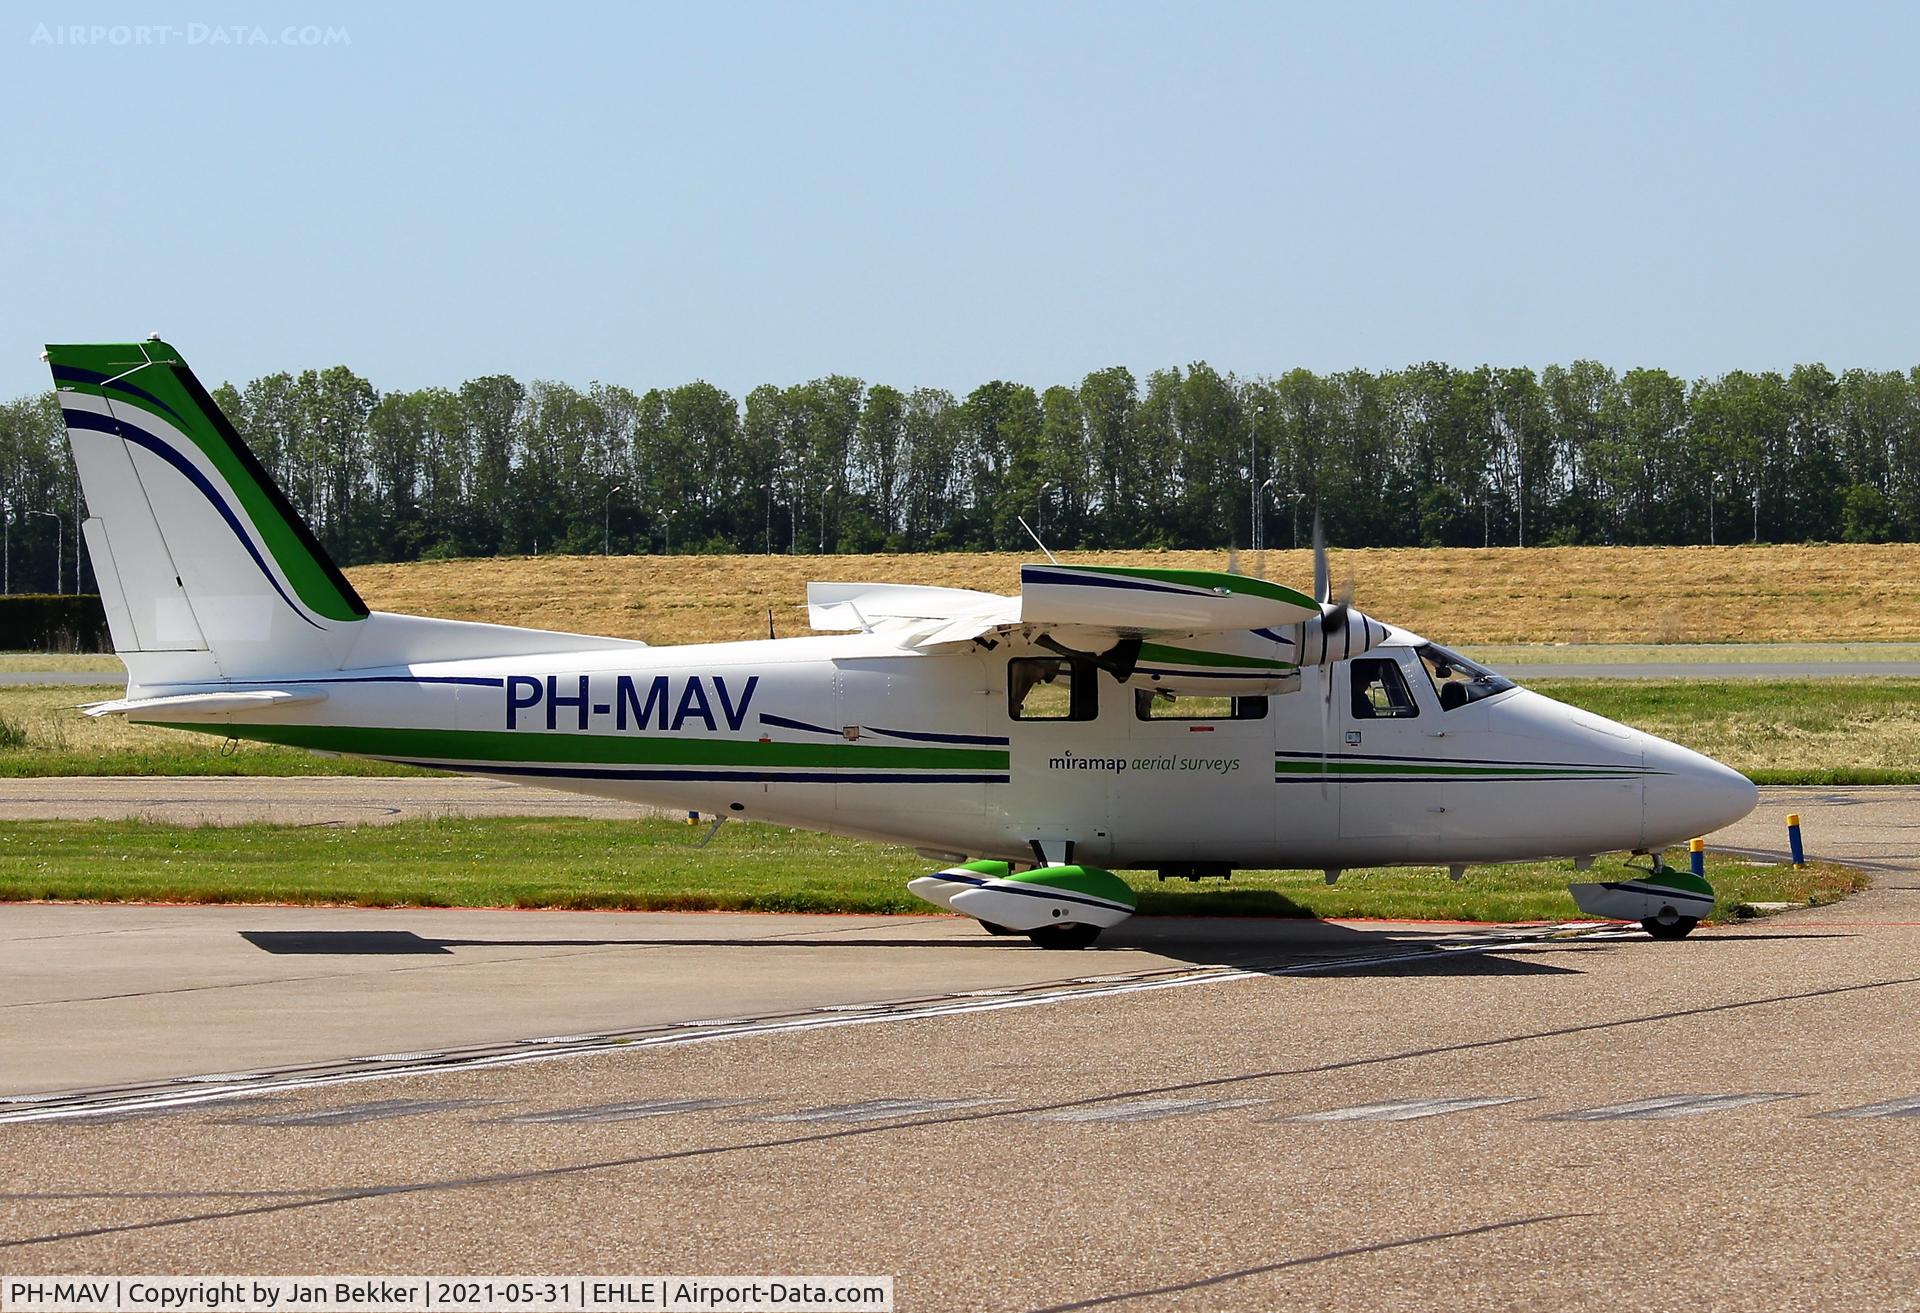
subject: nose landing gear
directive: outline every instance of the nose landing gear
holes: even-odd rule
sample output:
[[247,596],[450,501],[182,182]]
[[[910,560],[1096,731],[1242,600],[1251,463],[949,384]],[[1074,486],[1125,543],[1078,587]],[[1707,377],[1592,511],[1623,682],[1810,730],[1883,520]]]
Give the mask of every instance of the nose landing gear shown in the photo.
[[1656,940],[1677,940],[1685,937],[1713,910],[1715,897],[1711,886],[1700,877],[1662,865],[1652,872],[1630,880],[1572,884],[1569,888],[1579,909],[1586,915],[1609,919],[1636,921]]

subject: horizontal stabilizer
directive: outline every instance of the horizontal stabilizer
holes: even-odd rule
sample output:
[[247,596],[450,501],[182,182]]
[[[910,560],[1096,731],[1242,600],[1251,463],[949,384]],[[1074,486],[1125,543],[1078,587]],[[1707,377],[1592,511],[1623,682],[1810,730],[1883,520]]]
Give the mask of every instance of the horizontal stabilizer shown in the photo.
[[250,689],[173,695],[118,700],[89,704],[81,708],[90,717],[114,715],[173,721],[194,720],[243,711],[254,712],[326,701],[326,693],[319,691],[292,692],[280,690]]

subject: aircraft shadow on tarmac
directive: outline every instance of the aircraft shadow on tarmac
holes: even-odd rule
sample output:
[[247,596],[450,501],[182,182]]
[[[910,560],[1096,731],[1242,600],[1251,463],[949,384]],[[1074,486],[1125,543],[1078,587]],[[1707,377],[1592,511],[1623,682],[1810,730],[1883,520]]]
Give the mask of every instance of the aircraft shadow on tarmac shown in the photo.
[[945,950],[960,953],[1045,953],[1060,964],[1062,976],[1101,968],[1108,951],[1138,951],[1176,964],[1331,977],[1411,975],[1534,975],[1579,973],[1570,960],[1578,952],[1609,951],[1614,944],[1526,941],[1475,952],[1442,951],[1441,945],[1483,940],[1484,935],[1467,926],[1456,932],[1364,927],[1300,917],[1257,916],[1207,917],[1144,916],[1108,931],[1094,948],[1070,954],[1036,948],[1023,936],[898,937],[857,934],[723,938],[658,937],[437,938],[406,930],[377,929],[240,931],[240,937],[261,951],[282,956],[446,956],[460,949],[573,949],[584,948],[770,950]]

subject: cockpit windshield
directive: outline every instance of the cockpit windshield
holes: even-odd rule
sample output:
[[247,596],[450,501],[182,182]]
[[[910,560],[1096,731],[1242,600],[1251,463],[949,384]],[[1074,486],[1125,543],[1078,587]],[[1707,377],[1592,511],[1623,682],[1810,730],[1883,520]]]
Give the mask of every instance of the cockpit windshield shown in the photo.
[[1442,711],[1448,711],[1511,689],[1515,686],[1512,681],[1436,644],[1427,643],[1416,650],[1438,695]]

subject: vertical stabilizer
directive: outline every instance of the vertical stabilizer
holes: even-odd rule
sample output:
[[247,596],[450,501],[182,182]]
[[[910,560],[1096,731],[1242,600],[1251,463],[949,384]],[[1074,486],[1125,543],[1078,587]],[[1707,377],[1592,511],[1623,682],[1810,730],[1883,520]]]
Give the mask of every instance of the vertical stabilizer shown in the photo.
[[100,585],[113,642],[136,684],[258,677],[339,667],[369,612],[175,350],[154,340],[124,345],[52,345],[46,351],[89,512],[83,531]]

